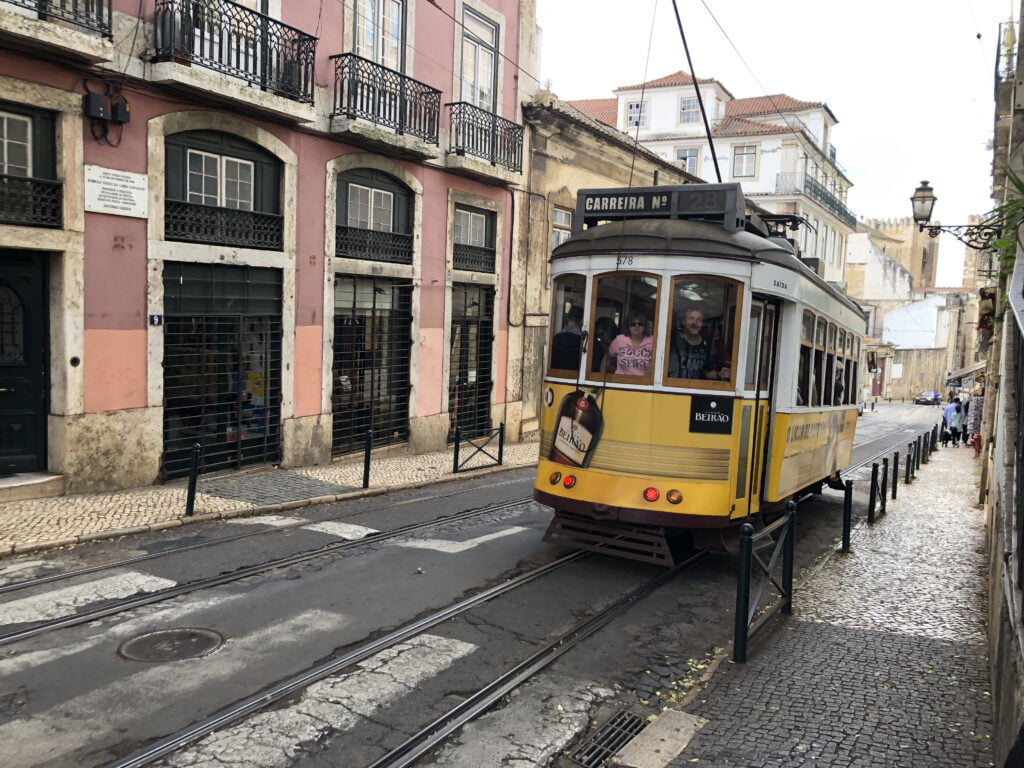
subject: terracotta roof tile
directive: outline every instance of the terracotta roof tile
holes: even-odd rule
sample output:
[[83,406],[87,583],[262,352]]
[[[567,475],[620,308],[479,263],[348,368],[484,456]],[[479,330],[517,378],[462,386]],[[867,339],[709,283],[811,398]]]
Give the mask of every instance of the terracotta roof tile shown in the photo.
[[742,136],[765,135],[784,133],[791,133],[795,130],[788,126],[773,125],[737,117],[726,117],[712,131],[717,136]]
[[816,107],[825,107],[823,102],[808,102],[795,99],[785,94],[767,96],[736,99],[726,103],[726,117],[735,117],[770,114],[779,112],[796,111]]
[[572,106],[589,117],[614,127],[617,122],[617,104],[618,100],[615,98],[606,98],[604,99],[590,99],[569,101],[563,102]]
[[[621,87],[616,89],[616,91],[647,88],[677,86],[686,85],[693,85],[695,81],[688,73],[681,70],[675,73],[643,83]],[[714,79],[708,78],[707,79],[697,78],[696,83],[708,83],[715,82]]]

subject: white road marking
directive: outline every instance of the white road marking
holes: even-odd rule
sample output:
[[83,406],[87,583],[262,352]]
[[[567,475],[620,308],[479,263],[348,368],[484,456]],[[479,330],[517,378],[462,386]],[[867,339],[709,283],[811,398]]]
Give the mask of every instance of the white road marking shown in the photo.
[[19,718],[0,725],[0,765],[25,768],[69,764],[71,753],[84,748],[96,750],[117,744],[148,718],[161,717],[192,700],[201,701],[201,691],[229,683],[238,674],[251,676],[251,670],[282,654],[288,655],[290,646],[302,647],[313,634],[336,631],[345,622],[342,615],[309,610],[289,620],[272,625],[245,637],[229,639],[217,652],[205,657],[153,665],[134,662],[137,672],[111,682],[106,686],[75,697],[44,712],[34,712],[30,718]]
[[508,529],[464,541],[455,541],[439,539],[410,539],[394,542],[394,546],[431,550],[454,554],[460,553],[490,541],[523,532],[531,529],[516,526]]
[[327,521],[327,522],[316,523],[306,526],[305,529],[329,534],[347,540],[357,540],[378,532],[376,529],[366,527],[347,523]]
[[135,594],[152,592],[175,586],[175,581],[137,572],[127,572],[109,576],[82,584],[66,587],[0,604],[0,624],[12,624],[41,621],[69,615],[79,608],[100,600],[128,597]]
[[261,516],[251,516],[247,517],[233,518],[227,521],[228,524],[239,525],[266,525],[278,527],[301,525],[305,521],[301,518],[275,515],[263,515]]
[[24,577],[23,571],[35,570],[48,564],[48,561],[40,559],[27,559],[13,562],[7,566],[0,567],[0,577],[15,576],[15,575]]
[[349,730],[378,710],[389,705],[475,650],[473,644],[431,635],[423,635],[384,651],[358,665],[360,670],[324,680],[310,686],[298,703],[287,708],[261,712],[236,725],[206,737],[191,747],[170,756],[161,764],[172,766],[208,766],[250,768],[284,768],[291,765],[302,750],[299,745],[321,738],[328,733]]

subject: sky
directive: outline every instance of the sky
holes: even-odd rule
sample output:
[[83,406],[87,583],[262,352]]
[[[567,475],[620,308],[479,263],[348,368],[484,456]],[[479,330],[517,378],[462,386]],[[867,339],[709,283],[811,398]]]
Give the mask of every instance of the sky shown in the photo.
[[[990,198],[994,76],[1000,24],[1015,16],[1014,0],[868,0],[845,4],[824,0],[676,0],[697,78],[715,78],[737,98],[783,93],[800,100],[826,103],[839,122],[832,131],[839,165],[853,184],[846,202],[855,215],[865,218],[909,218],[911,196],[921,180],[929,180],[937,199],[932,221],[965,225],[969,214],[984,214],[994,206]],[[540,79],[562,100],[611,97],[613,89],[689,69],[671,0],[536,0],[541,37]],[[941,236],[938,285],[961,285],[963,246],[950,236]]]

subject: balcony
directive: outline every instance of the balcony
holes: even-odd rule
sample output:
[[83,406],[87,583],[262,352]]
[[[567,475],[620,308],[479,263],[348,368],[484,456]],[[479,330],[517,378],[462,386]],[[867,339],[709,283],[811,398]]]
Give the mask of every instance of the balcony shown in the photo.
[[165,207],[165,240],[280,251],[283,247],[283,215],[263,213],[190,203],[167,199]]
[[332,116],[332,131],[372,145],[395,149],[420,157],[437,157],[441,92],[403,74],[353,54],[339,54],[331,57],[335,64],[334,105]]
[[[517,124],[465,102],[447,103],[450,108],[450,131],[447,167],[487,178],[513,182],[522,169],[523,139],[523,127]],[[468,162],[466,158],[478,158]]]
[[[280,102],[282,97],[302,105],[312,105],[315,85],[315,60],[316,38],[258,12],[226,0],[156,0],[154,26],[155,47],[153,80],[174,82],[226,98],[247,102],[256,107],[305,120],[316,118],[311,106],[295,110],[269,101]],[[193,66],[209,70],[239,81],[236,85],[222,77],[213,79],[198,77],[189,71]],[[252,85],[261,91],[253,93]]]
[[818,181],[800,172],[777,173],[775,194],[804,194],[822,206],[850,228],[855,228],[857,223],[856,216],[836,197],[830,192]]
[[110,61],[114,59],[112,24],[112,0],[0,0],[0,37],[17,42],[26,46],[51,53],[57,52],[94,63]]
[[456,243],[453,246],[453,267],[456,269],[488,273],[493,273],[495,269],[495,249]]
[[413,235],[392,232],[371,230],[345,226],[336,226],[335,257],[400,264],[413,264]]
[[63,182],[5,175],[0,175],[0,224],[58,229],[62,228]]

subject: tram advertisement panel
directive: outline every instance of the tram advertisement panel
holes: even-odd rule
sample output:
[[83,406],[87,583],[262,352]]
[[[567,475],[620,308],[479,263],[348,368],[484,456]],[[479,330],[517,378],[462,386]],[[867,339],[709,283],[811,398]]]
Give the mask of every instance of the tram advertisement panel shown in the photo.
[[694,433],[717,434],[730,434],[733,427],[733,399],[714,396],[692,396],[691,402],[689,432]]

